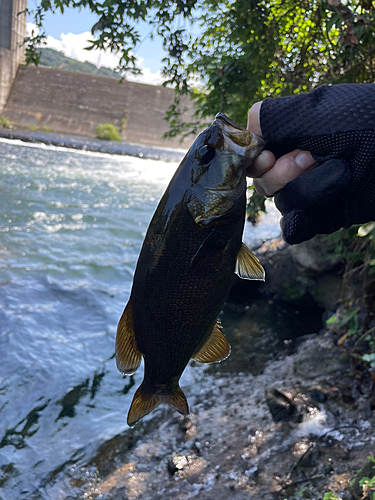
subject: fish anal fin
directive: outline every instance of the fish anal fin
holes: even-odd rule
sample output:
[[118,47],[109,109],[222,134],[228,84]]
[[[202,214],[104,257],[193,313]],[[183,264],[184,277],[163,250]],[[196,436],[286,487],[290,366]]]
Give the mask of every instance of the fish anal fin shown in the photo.
[[250,280],[265,280],[265,272],[257,257],[247,247],[243,242],[237,256],[237,260],[236,265],[235,272],[240,278]]
[[133,325],[133,318],[131,302],[129,301],[123,313],[118,325],[116,339],[116,364],[119,371],[127,375],[131,375],[137,370],[141,363],[142,355],[138,349],[135,337]]
[[197,353],[195,353],[192,359],[199,362],[204,363],[212,363],[221,361],[227,358],[230,354],[231,349],[229,343],[225,337],[221,329],[219,321],[218,323],[217,321],[209,337]]
[[144,389],[144,385],[142,384],[137,390],[135,394],[128,414],[127,421],[128,425],[132,427],[141,419],[152,411],[161,404],[165,404],[173,408],[182,414],[189,414],[189,408],[185,395],[179,386],[171,393],[165,393],[162,391],[159,393],[148,394]]

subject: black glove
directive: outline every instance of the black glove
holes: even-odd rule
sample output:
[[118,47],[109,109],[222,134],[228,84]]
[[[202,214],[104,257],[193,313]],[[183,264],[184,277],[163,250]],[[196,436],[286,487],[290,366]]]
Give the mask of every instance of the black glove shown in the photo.
[[309,150],[319,165],[289,183],[275,195],[275,204],[282,214],[281,225],[284,239],[292,245],[307,240],[320,233],[326,234],[331,233],[340,228],[375,220],[375,84],[345,84],[318,88],[309,94],[302,94],[295,96],[264,101],[261,108],[260,122],[267,149],[279,157],[295,149]]

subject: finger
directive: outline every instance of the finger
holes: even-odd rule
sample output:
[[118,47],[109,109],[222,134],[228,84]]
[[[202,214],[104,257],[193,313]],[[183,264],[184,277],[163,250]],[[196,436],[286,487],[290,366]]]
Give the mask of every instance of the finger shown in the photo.
[[260,109],[263,101],[260,101],[256,103],[249,109],[248,116],[247,129],[250,131],[261,137],[263,137],[263,136],[260,125]]
[[246,175],[253,178],[258,178],[265,174],[269,170],[275,165],[276,159],[272,152],[267,150],[263,150],[259,155],[252,163],[250,167],[246,171]]
[[275,193],[283,188],[287,184],[301,175],[305,172],[317,164],[309,151],[294,150],[278,159],[272,168],[267,171],[259,178],[254,180],[254,188],[261,194],[267,196],[271,196]]

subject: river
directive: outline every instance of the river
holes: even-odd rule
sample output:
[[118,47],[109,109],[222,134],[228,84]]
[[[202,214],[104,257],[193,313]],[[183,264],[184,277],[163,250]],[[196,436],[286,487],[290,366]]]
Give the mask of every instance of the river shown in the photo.
[[[73,150],[34,144],[27,145],[0,138],[0,479],[0,499],[17,500],[30,498],[67,464],[74,464],[90,456],[103,443],[126,429],[126,415],[132,396],[142,377],[141,369],[130,379],[122,376],[116,369],[114,359],[114,340],[117,323],[129,296],[134,269],[147,226],[160,197],[177,166],[177,162],[170,162]],[[246,226],[244,240],[253,244],[279,234],[276,210],[270,205],[269,212],[258,227]],[[196,372],[204,370],[201,365],[187,368],[181,382],[181,387],[191,384]]]

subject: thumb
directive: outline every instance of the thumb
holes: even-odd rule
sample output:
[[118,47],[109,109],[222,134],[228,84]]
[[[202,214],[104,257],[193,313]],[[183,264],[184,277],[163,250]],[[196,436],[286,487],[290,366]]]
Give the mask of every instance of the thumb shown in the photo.
[[255,103],[250,109],[248,113],[247,128],[250,131],[261,137],[263,137],[263,136],[260,125],[260,111],[263,101],[258,101],[260,102]]

